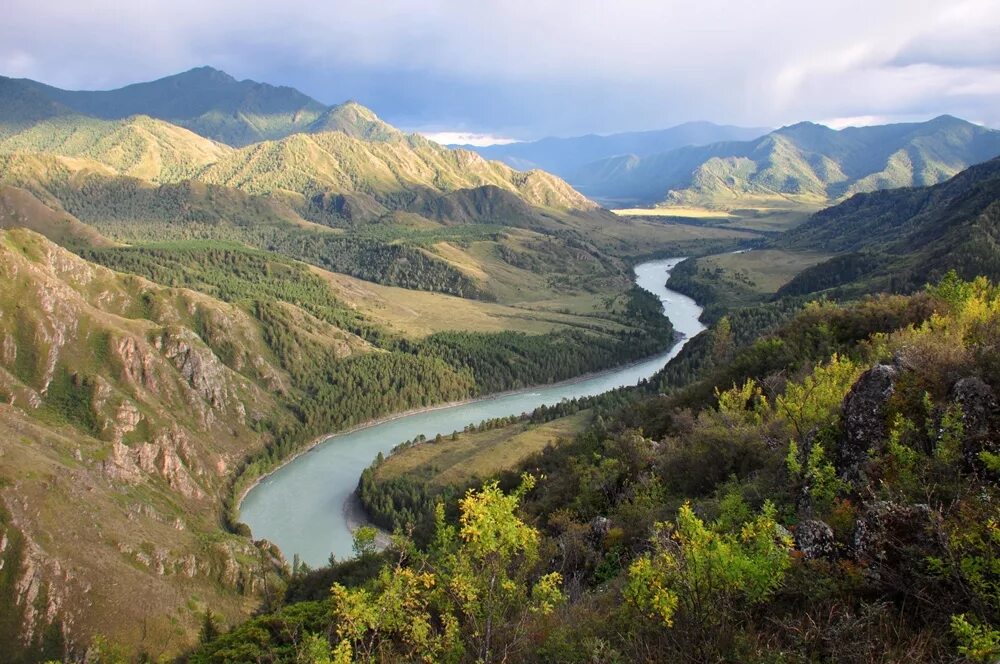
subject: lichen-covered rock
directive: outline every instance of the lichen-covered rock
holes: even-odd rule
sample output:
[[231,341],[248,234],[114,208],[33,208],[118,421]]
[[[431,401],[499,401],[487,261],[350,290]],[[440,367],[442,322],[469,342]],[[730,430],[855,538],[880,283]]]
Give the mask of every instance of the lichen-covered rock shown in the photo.
[[886,404],[894,392],[894,382],[897,375],[897,370],[888,365],[879,364],[862,374],[844,399],[842,415],[845,434],[839,447],[836,468],[842,474],[851,478],[857,474],[859,468],[868,458],[871,451],[880,451],[885,444],[887,432]]
[[607,536],[610,531],[611,523],[607,517],[601,516],[597,516],[592,519],[589,524],[591,537],[596,541],[600,542]]
[[796,547],[807,559],[828,559],[833,558],[836,550],[834,534],[829,525],[822,521],[813,519],[808,519],[800,522],[795,528],[794,539]]
[[942,548],[939,535],[940,531],[935,513],[926,504],[904,505],[886,501],[877,501],[867,505],[856,522],[852,546],[852,555],[863,568],[868,579],[887,589],[905,593],[911,577],[921,569],[928,555],[938,555]]
[[995,427],[998,411],[997,401],[991,387],[978,377],[968,377],[957,381],[952,389],[953,399],[962,408],[963,440],[963,456],[970,465],[979,465],[979,454],[984,451],[995,453],[1000,452],[1000,444]]

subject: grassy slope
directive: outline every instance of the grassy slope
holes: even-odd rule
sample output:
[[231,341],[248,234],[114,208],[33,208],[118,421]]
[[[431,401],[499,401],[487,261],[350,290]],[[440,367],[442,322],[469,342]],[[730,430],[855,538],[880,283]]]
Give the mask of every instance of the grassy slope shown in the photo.
[[455,438],[445,437],[440,441],[429,441],[404,447],[390,455],[375,471],[376,481],[403,476],[438,487],[461,486],[473,481],[486,479],[502,471],[514,468],[529,456],[542,450],[546,445],[570,438],[587,427],[592,419],[592,411],[587,410],[540,425],[521,422],[481,432],[461,432]]
[[520,173],[498,162],[489,162],[473,152],[447,149],[415,134],[382,141],[364,141],[338,130],[315,134],[298,134],[276,141],[256,144],[240,150],[218,161],[199,176],[204,181],[238,188],[251,193],[290,191],[308,197],[329,192],[362,194],[391,205],[391,196],[419,188],[442,192],[492,185],[517,193],[528,203],[544,207],[589,209],[593,206],[560,179],[541,172]]
[[0,268],[6,285],[0,298],[0,390],[3,394],[0,424],[3,453],[0,457],[0,495],[18,533],[29,542],[25,575],[50,598],[52,615],[28,616],[35,631],[52,618],[73,624],[74,635],[98,630],[156,653],[172,652],[188,643],[199,622],[197,612],[207,600],[231,617],[246,611],[253,599],[240,597],[239,588],[253,588],[253,562],[259,556],[246,540],[222,534],[218,528],[220,499],[225,490],[227,469],[263,443],[254,421],[284,417],[274,400],[288,382],[271,358],[256,324],[238,308],[190,291],[160,288],[140,278],[119,275],[85,262],[27,230],[0,231]]
[[713,321],[732,309],[760,304],[770,298],[783,286],[805,270],[827,260],[831,255],[818,252],[810,252],[764,249],[736,254],[732,253],[705,256],[687,261],[672,272],[671,287],[693,297],[706,306],[703,319]]
[[58,244],[65,246],[89,246],[94,247],[109,246],[113,244],[90,226],[84,224],[68,213],[50,208],[25,189],[0,184],[0,228],[4,229],[16,227],[28,228],[45,236]]
[[232,149],[169,123],[144,116],[135,116],[122,120],[112,121],[76,116],[63,116],[42,122],[0,141],[0,153],[43,153],[91,159],[112,168],[117,173],[154,182],[174,182],[195,176],[207,166],[225,157]]
[[325,278],[339,298],[366,314],[371,319],[409,337],[417,338],[445,330],[460,330],[476,332],[496,332],[508,330],[537,334],[566,328],[600,326],[615,330],[621,326],[616,323],[591,316],[575,316],[543,311],[536,311],[494,303],[488,303],[436,293],[379,285],[341,274],[324,271],[317,269],[317,273]]

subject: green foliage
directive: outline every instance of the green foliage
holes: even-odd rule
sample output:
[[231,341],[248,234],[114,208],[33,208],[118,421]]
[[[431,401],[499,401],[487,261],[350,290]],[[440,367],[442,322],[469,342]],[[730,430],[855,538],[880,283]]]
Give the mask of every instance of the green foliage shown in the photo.
[[775,398],[775,412],[790,425],[799,441],[804,441],[821,429],[833,423],[837,417],[843,398],[864,369],[848,358],[839,356],[835,354],[828,363],[816,367],[813,372],[800,383],[792,382],[787,385],[784,393]]
[[774,505],[767,504],[760,515],[745,524],[736,532],[729,532],[708,526],[695,515],[690,505],[686,503],[678,512],[676,524],[659,523],[652,542],[653,551],[638,558],[629,569],[627,585],[624,592],[626,599],[642,612],[653,617],[664,626],[673,627],[676,619],[682,617],[686,628],[698,626],[702,630],[718,627],[726,612],[735,604],[743,602],[753,604],[767,600],[780,585],[790,562],[791,540],[777,530]]
[[995,662],[1000,655],[1000,631],[991,628],[987,625],[973,623],[968,619],[966,614],[952,616],[951,627],[954,635],[959,644],[958,649],[958,654],[974,662]]
[[217,620],[217,616],[213,613],[211,609],[207,609],[204,614],[201,627],[199,633],[199,641],[202,643],[210,643],[220,636],[222,632]]
[[517,491],[505,495],[496,483],[486,485],[478,492],[471,491],[461,500],[458,526],[446,524],[442,507],[438,509],[435,539],[426,553],[411,552],[413,559],[407,566],[402,559],[393,567],[385,567],[368,588],[350,589],[334,584],[332,601],[339,642],[334,650],[334,661],[383,661],[393,659],[435,661],[457,661],[466,654],[480,662],[504,661],[524,646],[526,625],[533,615],[548,615],[563,599],[558,572],[539,575],[532,583],[532,572],[538,562],[539,533],[516,516],[518,505],[535,480],[526,475]]
[[49,384],[45,400],[46,406],[61,418],[93,436],[99,434],[99,428],[92,404],[96,387],[93,379],[76,374],[72,374],[64,365],[58,365]]
[[355,556],[362,558],[374,555],[377,549],[376,545],[377,529],[370,526],[361,526],[354,531],[352,545]]

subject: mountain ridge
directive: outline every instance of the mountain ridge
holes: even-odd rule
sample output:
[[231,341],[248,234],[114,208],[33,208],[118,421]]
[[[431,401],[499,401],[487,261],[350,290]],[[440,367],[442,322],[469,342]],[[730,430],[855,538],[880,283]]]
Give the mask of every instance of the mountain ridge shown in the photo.
[[589,164],[570,180],[576,188],[596,199],[626,199],[638,204],[689,205],[726,208],[752,205],[754,201],[779,198],[815,205],[827,204],[860,192],[900,186],[935,184],[967,167],[1000,154],[1000,132],[948,116],[940,116],[929,121],[834,130],[815,123],[803,122],[783,127],[752,141],[718,143],[706,146],[690,146],[647,157],[617,157]]
[[457,146],[475,151],[487,158],[499,160],[518,170],[537,168],[551,172],[564,178],[572,177],[579,168],[598,159],[627,154],[644,156],[687,145],[709,144],[725,140],[748,140],[768,132],[768,129],[720,125],[705,121],[691,121],[665,129],[617,133],[606,135],[590,134],[573,137],[546,137],[539,140],[483,147],[469,146]]

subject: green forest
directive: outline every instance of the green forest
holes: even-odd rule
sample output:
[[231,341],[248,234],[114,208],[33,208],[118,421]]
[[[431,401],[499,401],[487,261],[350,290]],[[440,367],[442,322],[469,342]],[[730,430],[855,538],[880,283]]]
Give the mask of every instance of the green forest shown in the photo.
[[[25,78],[0,78],[0,660],[16,664],[189,662],[193,664],[596,663],[892,664],[898,662],[1000,663],[1000,131],[954,117],[838,129],[808,121],[772,129],[688,123],[669,130],[514,142],[478,151],[398,130],[355,101],[330,106],[300,92],[202,68],[113,90],[64,90]],[[354,493],[349,504],[281,504],[311,522],[309,507],[352,510],[353,556],[304,563],[240,520],[240,501],[257,483],[320,439],[393,416],[576,378],[656,357],[684,341],[677,357],[638,384],[401,442],[345,485],[323,473],[318,484]],[[636,264],[675,257],[668,288],[695,299],[706,330],[687,340],[663,313],[673,304],[633,284]],[[911,78],[919,43],[880,37],[878,52]],[[351,21],[325,26],[318,11],[307,22],[329,47],[350,44]],[[408,38],[446,15],[404,24],[408,77],[438,48],[415,55]],[[593,101],[559,107],[584,121],[613,86],[586,85]],[[778,87],[828,83],[789,61]],[[249,21],[204,21],[212,34],[236,27],[248,49],[257,47]],[[534,166],[573,163],[571,184]],[[14,49],[18,67],[29,73],[43,58]],[[171,56],[169,41],[143,40],[159,59]],[[381,18],[359,33],[377,50]],[[647,55],[638,30],[623,55]],[[947,93],[965,98],[975,86],[963,79]],[[488,86],[476,87],[476,106],[491,106]],[[397,81],[371,68],[371,86]],[[437,122],[412,108],[396,117]],[[687,31],[675,30],[656,45],[672,44]],[[541,93],[529,114],[548,112]],[[574,83],[551,87],[572,99]],[[100,84],[123,76],[111,66]]]
[[1000,383],[997,336],[1000,325],[1000,290],[983,279],[967,283],[953,276],[914,296],[878,296],[850,305],[812,304],[762,338],[741,345],[687,387],[619,403],[573,441],[547,450],[482,486],[409,500],[409,514],[427,524],[417,544],[402,526],[389,549],[376,553],[364,528],[356,534],[357,559],[318,570],[298,566],[289,582],[285,604],[211,639],[192,654],[192,661],[498,661],[741,661],[748,662],[993,661],[1000,651],[995,503],[1000,454],[995,390]]
[[[358,559],[319,570],[298,567],[288,585],[286,605],[211,639],[191,656],[194,661],[553,661],[736,661],[757,662],[950,660],[992,661],[1000,651],[994,509],[998,460],[995,390],[1000,381],[996,345],[1000,321],[1000,290],[982,279],[970,283],[953,277],[914,296],[880,296],[850,305],[810,305],[766,337],[743,345],[686,388],[622,402],[573,442],[549,449],[492,482],[435,496],[411,496],[409,514],[427,524],[418,546],[401,526],[391,547],[378,554],[358,531]],[[374,489],[405,494],[406,487]]]

